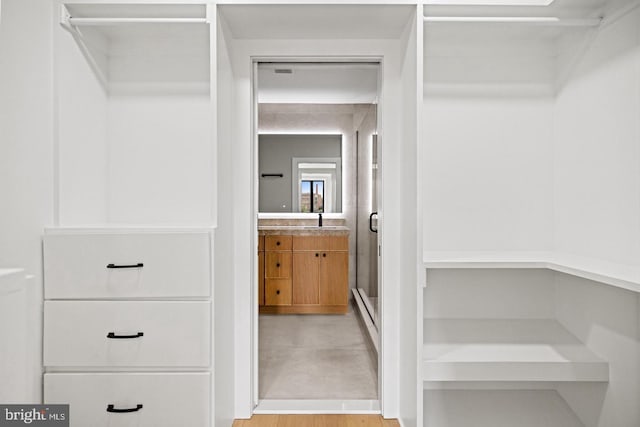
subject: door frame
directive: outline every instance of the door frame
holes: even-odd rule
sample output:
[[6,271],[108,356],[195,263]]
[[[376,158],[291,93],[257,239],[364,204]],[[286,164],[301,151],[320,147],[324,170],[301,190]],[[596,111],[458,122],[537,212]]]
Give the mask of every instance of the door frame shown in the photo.
[[[329,401],[307,400],[316,410],[308,410],[304,404],[297,408],[295,400],[287,401],[292,407],[284,409],[266,407],[262,410],[256,411],[260,403],[259,394],[259,307],[257,286],[252,285],[250,302],[251,320],[251,375],[252,413],[343,413],[347,414],[380,413],[383,407],[384,387],[383,363],[384,357],[383,313],[385,309],[382,265],[384,253],[381,249],[383,235],[381,231],[378,235],[378,287],[379,291],[378,340],[378,395],[377,404],[363,404],[359,404],[355,401],[341,400]],[[251,98],[251,153],[252,183],[252,223],[253,237],[251,254],[251,284],[257,283],[258,277],[258,212],[259,208],[258,193],[259,172],[258,167],[258,79],[257,67],[260,62],[305,63],[378,63],[378,77],[376,123],[378,139],[383,140],[383,112],[384,56],[332,56],[326,57],[292,56],[288,57],[276,56],[251,56],[250,94]],[[378,170],[380,183],[377,190],[379,215],[378,227],[382,231],[383,227],[382,218],[384,171],[382,164],[382,144],[377,143]],[[343,195],[343,209],[345,208]]]

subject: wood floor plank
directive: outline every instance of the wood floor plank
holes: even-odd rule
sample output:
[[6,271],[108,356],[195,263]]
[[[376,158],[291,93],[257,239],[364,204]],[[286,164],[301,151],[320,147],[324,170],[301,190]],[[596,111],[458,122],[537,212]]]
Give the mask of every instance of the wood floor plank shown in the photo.
[[249,420],[235,420],[232,427],[278,427],[279,415],[255,415]]
[[287,415],[285,416],[280,416],[278,422],[278,427],[314,427],[314,415]]
[[374,415],[351,415],[346,417],[347,423],[346,422],[347,427],[382,427],[380,416]]
[[235,420],[232,427],[400,427],[399,421],[390,419],[384,420],[380,415],[255,415],[249,420]]
[[346,421],[344,415],[314,415],[314,422],[313,427],[346,427]]

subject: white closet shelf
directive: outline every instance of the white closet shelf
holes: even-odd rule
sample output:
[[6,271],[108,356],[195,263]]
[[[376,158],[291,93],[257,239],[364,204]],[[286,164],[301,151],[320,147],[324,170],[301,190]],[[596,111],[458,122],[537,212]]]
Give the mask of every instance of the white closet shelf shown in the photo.
[[489,319],[424,319],[423,380],[431,382],[472,382],[476,381],[495,382],[606,382],[610,379],[608,363],[594,354],[581,342],[555,320]]
[[426,269],[434,269],[513,268],[543,268],[568,274],[635,292],[640,292],[640,267],[614,263],[598,259],[565,254],[554,252],[423,252],[423,262]]

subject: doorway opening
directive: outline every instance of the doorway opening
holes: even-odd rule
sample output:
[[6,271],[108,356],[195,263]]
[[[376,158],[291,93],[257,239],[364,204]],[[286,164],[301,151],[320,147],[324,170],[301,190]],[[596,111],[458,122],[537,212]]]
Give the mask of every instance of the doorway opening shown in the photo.
[[378,135],[381,72],[379,61],[294,62],[296,61],[255,60],[253,72],[256,204],[258,252],[256,270],[254,381],[255,413],[303,410],[359,412],[379,412],[380,380],[378,300],[380,279],[377,220],[380,179],[378,168],[380,153]]

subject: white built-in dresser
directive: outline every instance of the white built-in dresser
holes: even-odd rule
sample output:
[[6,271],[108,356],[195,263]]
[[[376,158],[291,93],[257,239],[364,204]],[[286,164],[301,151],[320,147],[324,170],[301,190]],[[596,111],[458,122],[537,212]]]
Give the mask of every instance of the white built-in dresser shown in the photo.
[[44,402],[70,404],[71,427],[135,426],[140,427],[203,427],[211,425],[212,370],[211,233],[209,229],[49,229],[44,236],[45,301],[44,306]]

